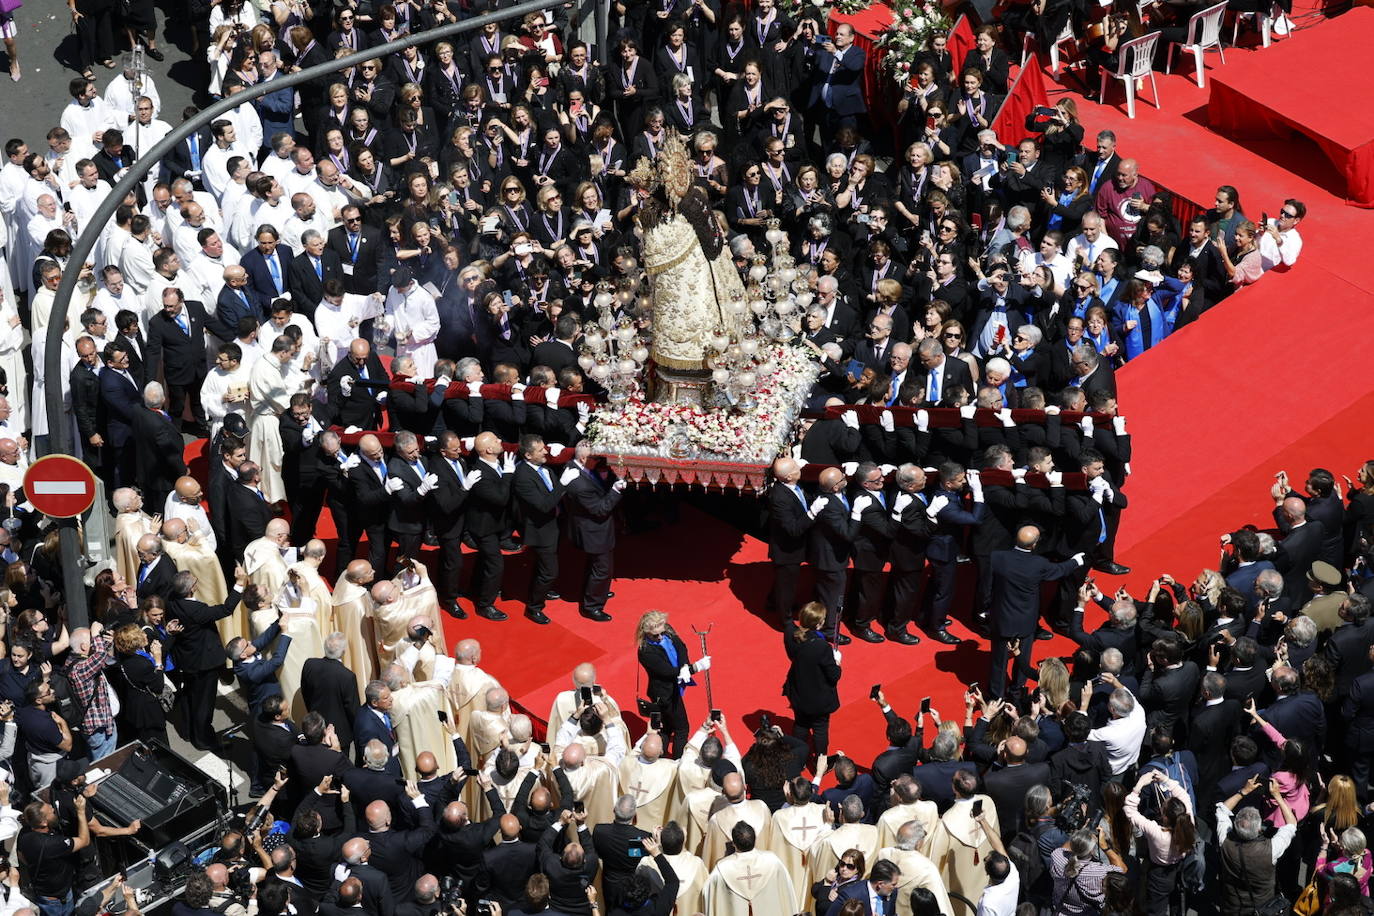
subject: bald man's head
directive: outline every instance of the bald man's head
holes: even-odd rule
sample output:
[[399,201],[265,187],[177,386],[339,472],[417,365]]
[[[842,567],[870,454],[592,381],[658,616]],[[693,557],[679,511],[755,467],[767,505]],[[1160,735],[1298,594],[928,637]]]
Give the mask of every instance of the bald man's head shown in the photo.
[[345,573],[348,582],[359,585],[368,585],[376,575],[370,562],[364,559],[358,559],[350,562],[346,568]]
[[387,829],[391,822],[391,815],[388,803],[382,800],[376,800],[366,805],[365,816],[369,829],[375,831],[381,831]]
[[800,476],[800,467],[796,460],[786,457],[777,459],[773,464],[772,471],[775,480],[789,486],[797,482]]
[[455,648],[454,653],[455,660],[462,664],[475,664],[480,661],[481,651],[480,643],[474,639],[462,639]]
[[433,777],[438,771],[438,764],[437,759],[433,753],[429,751],[422,751],[416,758],[415,764],[417,772],[422,779],[428,779]]
[[477,436],[474,445],[475,450],[480,457],[486,459],[493,459],[501,455],[503,448],[500,438],[492,432],[484,432]]
[[593,686],[596,681],[596,670],[594,665],[589,662],[585,662],[578,665],[573,669],[572,676],[574,687]]
[[565,748],[562,755],[562,766],[566,769],[575,769],[581,766],[585,762],[586,754],[586,749],[580,742],[574,742]]
[[1006,763],[1011,764],[1020,763],[1024,761],[1027,753],[1027,746],[1025,740],[1018,736],[1012,736],[1005,740],[1003,747],[1003,753]]
[[661,737],[656,734],[650,734],[645,737],[641,745],[641,754],[644,759],[650,762],[655,762],[663,755],[663,742]]
[[161,536],[165,540],[180,542],[187,536],[187,527],[185,521],[179,518],[165,520],[161,528]]
[[1033,550],[1037,545],[1040,538],[1040,530],[1035,526],[1029,524],[1018,529],[1017,536],[1017,546],[1025,550]]
[[373,585],[371,592],[371,596],[377,604],[382,605],[393,603],[399,599],[400,592],[396,584],[390,580],[384,580]]
[[837,468],[832,467],[822,471],[819,480],[822,491],[829,493],[839,492],[844,487],[846,478],[844,472]]
[[451,829],[457,829],[465,825],[469,819],[466,805],[460,801],[454,801],[445,807],[441,818],[442,824]]
[[201,488],[199,483],[194,477],[184,476],[177,479],[175,486],[177,498],[184,503],[190,504],[199,502],[201,495]]
[[341,851],[343,857],[346,863],[355,865],[365,862],[370,846],[367,840],[360,837],[356,837],[345,842]]
[[533,811],[542,813],[550,809],[552,802],[552,796],[548,789],[542,786],[538,786],[530,793],[529,800],[529,806]]
[[728,801],[734,803],[743,800],[745,789],[745,784],[740,774],[736,772],[732,772],[725,775],[722,781],[722,790]]
[[514,840],[518,838],[522,829],[520,821],[515,815],[509,814],[501,815],[499,822],[499,830],[503,840]]

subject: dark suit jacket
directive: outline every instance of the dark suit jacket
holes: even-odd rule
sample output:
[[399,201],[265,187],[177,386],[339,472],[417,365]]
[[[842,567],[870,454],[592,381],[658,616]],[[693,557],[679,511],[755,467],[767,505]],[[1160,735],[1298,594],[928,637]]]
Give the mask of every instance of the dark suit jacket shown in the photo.
[[[1306,750],[1309,761],[1315,762],[1321,752],[1327,729],[1324,706],[1315,694],[1305,691],[1294,695],[1277,699],[1261,712],[1261,716],[1287,739],[1300,741]],[[1258,742],[1265,758],[1272,768],[1277,768],[1281,761],[1281,752],[1272,742],[1261,737]]]
[[434,813],[426,804],[416,808],[411,806],[418,821],[418,826],[412,829],[399,829],[395,827],[382,832],[368,832],[367,838],[372,846],[368,864],[387,875],[391,894],[398,902],[411,898],[415,882],[421,873],[420,854],[435,831]]
[[327,250],[335,253],[340,261],[345,289],[350,292],[365,295],[376,290],[381,236],[379,230],[364,224],[359,236],[356,255],[350,247],[346,228],[341,225],[329,230],[326,244]]
[[864,69],[866,56],[862,48],[852,44],[844,52],[836,67],[836,54],[827,47],[819,47],[816,52],[809,106],[815,108],[825,103],[824,87],[828,83],[830,87],[828,108],[840,117],[849,117],[864,113],[866,109],[860,83]]
[[1043,557],[1021,549],[995,551],[991,555],[992,587],[991,621],[995,635],[1001,637],[1025,637],[1034,633],[1038,623],[1040,611],[1040,594],[1044,582],[1058,580],[1075,571],[1079,566],[1073,559],[1055,563]]
[[346,473],[348,480],[351,484],[357,512],[356,531],[365,528],[384,529],[389,507],[390,498],[372,465],[364,459]]
[[144,335],[138,331],[132,339],[123,335],[117,335],[115,341],[125,345],[128,351],[130,365],[128,371],[140,390],[148,379],[145,366],[146,342]]
[[615,512],[623,493],[611,487],[615,479],[613,475],[603,482],[589,471],[583,470],[565,488],[564,513],[569,541],[577,548],[587,553],[607,553],[614,550],[616,543],[616,527]]
[[289,493],[309,489],[315,486],[319,472],[319,461],[321,453],[319,432],[307,445],[303,437],[306,425],[296,421],[289,409],[279,416],[278,422],[283,451],[281,473]]
[[1242,705],[1238,700],[1226,699],[1214,706],[1197,706],[1193,710],[1187,748],[1192,751],[1198,762],[1199,778],[1196,789],[1200,808],[1204,803],[1220,800],[1212,794],[1217,783],[1231,768],[1230,749],[1232,739],[1241,731]]
[[[243,253],[240,264],[248,274],[249,281],[248,286],[254,290],[259,302],[269,302],[280,297],[265,258],[256,246]],[[279,242],[275,250],[275,255],[280,267],[283,292],[290,292],[288,282],[290,265],[295,254],[286,244]]]
[[776,564],[800,564],[805,558],[807,533],[813,523],[808,513],[809,500],[804,491],[800,497],[790,488],[775,481],[767,495],[769,559]]
[[[376,397],[378,391],[388,389],[391,379],[374,351],[369,356],[365,366],[369,378],[362,379],[358,369],[346,355],[331,370],[325,381],[328,394],[327,408],[329,423],[345,427],[356,426],[362,429],[374,429],[379,427],[379,406]],[[345,397],[340,382],[345,376],[353,378],[351,393]]]
[[832,572],[844,570],[847,566],[859,524],[850,517],[851,510],[842,499],[840,494],[827,494],[826,503],[816,514],[808,533],[807,559],[815,569]]
[[104,437],[106,430],[106,415],[101,398],[101,382],[98,374],[83,362],[78,362],[69,373],[72,408],[81,442],[82,448],[91,464],[97,464],[99,460],[89,460],[92,453],[98,454],[89,443],[90,437],[98,434]]
[[305,662],[301,671],[301,689],[306,708],[320,713],[328,723],[333,725],[341,747],[351,746],[353,742],[353,724],[359,708],[357,681],[353,673],[338,660],[325,658],[312,658]]
[[836,465],[856,457],[860,447],[861,437],[858,429],[851,428],[838,419],[818,419],[806,433],[801,444],[801,457],[810,463]]
[[237,292],[226,284],[217,295],[215,311],[208,319],[208,330],[222,341],[234,341],[238,336],[237,328],[240,320],[245,317],[251,317],[260,324],[270,302],[270,298],[265,299],[262,293],[255,289],[251,282],[241,289],[247,300],[246,305]]
[[157,596],[167,601],[171,600],[174,577],[178,571],[174,561],[164,553],[148,571],[145,578],[141,565],[136,575],[143,577],[135,582],[137,595],[140,601],[149,596]]
[[106,419],[105,433],[108,445],[118,448],[124,446],[132,435],[135,414],[145,409],[142,404],[139,388],[120,373],[106,367],[100,372],[99,385],[100,396]]
[[1045,761],[989,770],[984,776],[984,792],[993,799],[997,812],[999,824],[1003,838],[1014,836],[1025,822],[1024,805],[1026,793],[1033,786],[1050,783],[1051,777],[1051,765]]
[[499,843],[484,850],[481,856],[481,871],[478,881],[483,897],[493,899],[501,904],[503,913],[518,907],[525,902],[525,884],[538,868],[538,849],[536,844],[518,838],[513,841]]
[[874,914],[871,901],[870,884],[865,880],[854,880],[841,885],[836,897],[825,911],[825,916],[837,916],[849,900],[857,900],[862,903],[864,916],[892,916],[896,913],[895,892],[879,896],[881,911]]
[[178,478],[185,475],[187,470],[184,458],[184,443],[172,420],[163,412],[140,407],[133,415],[138,481],[145,495],[160,502],[171,489]]
[[438,455],[430,457],[430,471],[439,477],[439,486],[430,493],[434,511],[430,517],[431,530],[440,541],[460,537],[463,531],[464,515],[463,509],[468,494],[448,460]]
[[190,598],[175,598],[168,602],[168,618],[181,621],[183,629],[174,643],[173,656],[178,668],[190,674],[222,668],[225,661],[224,650],[214,622],[231,614],[242,598],[237,588],[231,588],[225,603],[214,607]]
[[[179,143],[162,158],[161,165],[161,180],[169,183],[176,178],[186,177],[186,173],[192,170],[191,141],[189,137]],[[208,127],[202,127],[196,131],[199,139],[199,151],[202,157],[214,144]]]
[[[941,372],[941,382],[938,394],[941,400],[947,397],[950,391],[955,387],[961,387],[972,394],[976,394],[973,384],[971,373],[966,363],[961,359],[945,357]],[[923,385],[927,385],[930,371],[916,363],[915,370]],[[931,393],[927,386],[926,396],[929,401]]]
[[1374,672],[1369,672],[1355,679],[1351,684],[1347,695],[1342,704],[1341,713],[1348,723],[1345,740],[1346,746],[1359,753],[1367,754],[1374,751]]
[[646,672],[647,680],[645,691],[648,699],[666,711],[677,695],[677,679],[680,667],[689,663],[689,659],[686,647],[670,626],[666,633],[672,643],[678,659],[678,665],[671,664],[665,651],[658,644],[647,641],[639,648],[637,653],[639,662]]
[[240,557],[248,544],[264,535],[266,524],[272,520],[273,516],[270,506],[253,491],[236,482],[228,488],[227,505],[229,512],[228,532],[230,549],[234,557]]
[[203,305],[198,301],[186,300],[181,315],[188,321],[189,333],[183,332],[179,325],[161,310],[149,319],[146,371],[149,379],[157,379],[160,368],[168,385],[184,385],[193,383],[196,378],[203,378],[207,371],[207,363],[204,334],[208,317]]
[[612,823],[597,824],[592,830],[594,846],[601,861],[603,885],[608,899],[607,903],[608,909],[615,909],[619,902],[628,883],[643,860],[643,855],[633,857],[629,853],[631,841],[651,837],[650,833],[630,824]]
[[822,635],[816,632],[801,633],[798,627],[789,623],[784,632],[784,645],[790,664],[782,692],[797,714],[814,716],[832,713],[839,708],[837,684],[841,676],[841,669],[834,659],[832,648]]
[[[396,739],[394,729],[388,730],[382,720],[370,706],[364,706],[359,709],[354,721],[354,744],[357,761],[361,765],[364,748],[373,739],[380,741],[390,753],[396,747]],[[401,777],[399,758],[393,754],[389,758],[385,772],[396,778]]]
[[553,489],[546,485],[535,467],[522,461],[516,465],[512,487],[513,502],[518,525],[525,543],[531,547],[556,547],[558,543],[558,510],[564,494],[564,489],[560,481],[561,469],[554,467],[545,467]]
[[1181,667],[1160,672],[1150,669],[1143,674],[1138,698],[1145,705],[1147,724],[1151,727],[1163,727],[1172,730],[1176,743],[1182,746],[1188,734],[1188,717],[1190,708],[1195,698],[1200,675],[1197,665],[1191,661],[1184,661]]
[[476,538],[503,535],[506,529],[506,508],[510,498],[513,475],[500,473],[485,462],[479,459],[471,462],[469,474],[474,470],[480,472],[482,478],[469,489],[465,519],[466,530]]
[[404,482],[405,486],[390,495],[387,525],[390,530],[399,534],[419,534],[423,532],[429,500],[417,490],[424,480],[415,468],[395,455],[387,462],[388,480],[395,477]]
[[1294,607],[1300,607],[1310,599],[1311,591],[1307,579],[1312,563],[1320,558],[1325,536],[1323,525],[1319,522],[1310,519],[1303,525],[1293,529],[1277,544],[1272,560],[1276,569],[1283,575],[1284,581],[1283,595],[1293,602]]
[[302,314],[312,317],[316,307],[323,297],[323,281],[331,278],[346,279],[343,272],[342,263],[337,253],[326,247],[321,256],[322,277],[317,275],[309,255],[303,251],[295,256],[290,263],[287,276],[288,288],[292,295],[293,309]]

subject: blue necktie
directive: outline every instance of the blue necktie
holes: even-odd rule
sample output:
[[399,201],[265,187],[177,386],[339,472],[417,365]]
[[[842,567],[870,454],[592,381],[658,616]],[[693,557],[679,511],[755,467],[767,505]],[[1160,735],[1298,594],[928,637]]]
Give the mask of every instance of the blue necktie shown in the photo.
[[929,373],[928,387],[926,397],[929,402],[938,404],[940,395],[940,376],[938,370],[932,369]]
[[540,465],[537,469],[539,475],[545,484],[547,489],[551,492],[553,491],[553,487],[551,479],[546,468]]
[[265,259],[269,268],[276,291],[280,293],[284,291],[280,270],[275,253]]
[[190,335],[190,331],[183,315],[178,314],[175,320],[178,325],[189,338]]
[[244,305],[251,311],[251,307],[249,303],[248,299],[245,293],[242,289],[236,290],[238,296],[241,300]]
[[147,577],[151,568],[149,564],[144,564],[141,568],[139,573],[138,580],[141,584]]
[[188,140],[190,149],[192,169],[196,171],[201,171],[201,158],[198,134],[192,133]]
[[348,239],[348,247],[349,247],[351,263],[356,263],[358,255],[359,246],[358,235],[355,233],[350,233]]
[[850,504],[848,500],[843,493],[839,493],[835,495],[837,495],[840,500],[846,511],[850,510]]
[[884,495],[882,491],[875,491],[873,495],[879,504],[886,510],[886,505]]
[[805,509],[809,509],[804,493],[800,486],[795,484],[790,487]]
[[322,280],[322,263],[319,258],[312,256],[311,260],[312,260],[317,277]]
[[1100,531],[1096,543],[1101,544],[1105,542],[1107,538],[1107,524],[1103,509],[1099,507],[1098,512],[1100,527]]
[[887,406],[890,406],[896,402],[899,384],[899,380],[898,376],[894,375],[890,384],[889,396],[887,402]]
[[374,466],[380,474],[381,479],[384,483],[388,476],[387,468],[385,462],[377,461]]
[[421,480],[423,481],[428,472],[422,463],[417,460],[412,466]]

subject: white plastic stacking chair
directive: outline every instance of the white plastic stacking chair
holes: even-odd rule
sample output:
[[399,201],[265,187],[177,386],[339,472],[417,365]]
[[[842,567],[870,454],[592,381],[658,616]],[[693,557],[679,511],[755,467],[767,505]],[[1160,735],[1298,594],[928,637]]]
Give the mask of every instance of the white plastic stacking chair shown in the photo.
[[1123,83],[1126,96],[1128,117],[1135,118],[1136,81],[1149,78],[1154,98],[1153,104],[1157,109],[1161,107],[1153,73],[1153,61],[1160,33],[1155,32],[1121,43],[1118,47],[1118,65],[1114,72],[1102,71],[1099,98],[1103,104],[1106,100],[1106,91],[1109,79],[1119,80]]
[[1281,17],[1285,15],[1281,6],[1275,1],[1267,11],[1251,13],[1236,13],[1233,23],[1232,45],[1236,46],[1241,20],[1248,15],[1255,15],[1259,20],[1262,47],[1266,48],[1270,46],[1273,34],[1273,26]]
[[1221,62],[1225,64],[1224,50],[1221,41],[1222,21],[1227,9],[1227,2],[1223,2],[1194,14],[1189,20],[1186,40],[1183,44],[1171,43],[1166,52],[1166,73],[1170,73],[1174,53],[1177,48],[1193,54],[1196,67],[1196,81],[1200,88],[1205,87],[1204,55],[1207,50],[1215,48],[1221,56]]
[[[1074,42],[1076,37],[1073,31],[1071,20],[1066,20],[1064,27],[1053,43],[1047,50],[1050,60],[1052,73],[1057,75],[1061,70],[1060,51],[1061,45]],[[1028,32],[1023,41],[1023,52],[1021,62],[1023,67],[1033,48],[1038,45],[1033,33]]]

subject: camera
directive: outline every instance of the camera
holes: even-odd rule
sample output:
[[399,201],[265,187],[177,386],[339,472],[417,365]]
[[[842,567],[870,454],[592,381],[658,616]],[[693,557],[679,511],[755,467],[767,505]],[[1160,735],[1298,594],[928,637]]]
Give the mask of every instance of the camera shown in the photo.
[[463,903],[464,897],[464,883],[462,879],[449,875],[445,875],[442,880],[441,887],[441,902],[445,907],[454,908]]
[[1086,785],[1077,783],[1068,783],[1068,788],[1059,805],[1056,821],[1064,833],[1071,833],[1089,826],[1089,812],[1092,794]]

